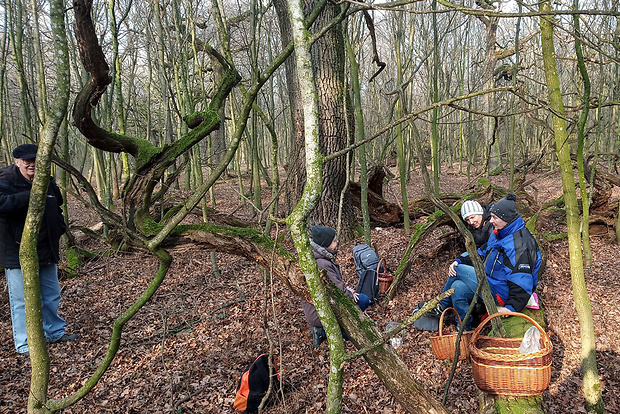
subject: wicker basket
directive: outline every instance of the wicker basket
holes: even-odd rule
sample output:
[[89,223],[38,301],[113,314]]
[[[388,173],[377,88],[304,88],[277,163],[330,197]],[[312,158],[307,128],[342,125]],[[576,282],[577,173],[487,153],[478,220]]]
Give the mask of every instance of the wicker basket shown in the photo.
[[[443,360],[453,360],[455,353],[455,346],[458,333],[443,334],[443,326],[444,316],[450,311],[455,312],[460,324],[461,320],[458,314],[454,308],[448,308],[443,311],[439,323],[438,335],[430,338],[432,351],[437,358]],[[467,359],[469,356],[469,346],[473,332],[463,332],[460,342],[460,349],[459,360]]]
[[[378,279],[379,287],[379,293],[383,295],[387,292],[391,285],[394,277],[393,275],[387,273],[387,268],[385,263],[385,259],[382,258],[379,262],[377,268]],[[383,265],[384,273],[380,272],[381,266]]]
[[[478,326],[471,339],[470,352],[474,381],[481,390],[491,394],[521,396],[528,396],[540,394],[549,386],[551,374],[551,359],[552,344],[547,334],[536,321],[524,314],[511,312],[509,313],[497,313],[489,317]],[[522,354],[518,350],[523,338],[507,338],[479,336],[483,326],[497,316],[517,316],[527,319],[541,332],[541,350],[534,352]]]

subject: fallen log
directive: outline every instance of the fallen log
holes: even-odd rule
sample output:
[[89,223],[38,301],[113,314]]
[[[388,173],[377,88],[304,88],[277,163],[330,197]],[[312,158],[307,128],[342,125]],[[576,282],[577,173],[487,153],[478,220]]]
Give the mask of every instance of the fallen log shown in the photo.
[[425,390],[424,386],[413,378],[408,368],[392,347],[389,341],[375,347],[371,346],[382,337],[374,322],[369,318],[340,290],[332,282],[326,286],[330,303],[341,326],[357,349],[370,348],[362,356],[375,372],[381,381],[399,403],[404,410],[409,413],[448,413],[441,403]]
[[[373,221],[385,225],[392,225],[403,221],[403,212],[399,205],[387,201],[380,195],[376,193],[369,188],[368,193],[368,208],[371,221]],[[352,203],[356,208],[361,209],[361,188],[359,183],[350,182],[349,187]]]

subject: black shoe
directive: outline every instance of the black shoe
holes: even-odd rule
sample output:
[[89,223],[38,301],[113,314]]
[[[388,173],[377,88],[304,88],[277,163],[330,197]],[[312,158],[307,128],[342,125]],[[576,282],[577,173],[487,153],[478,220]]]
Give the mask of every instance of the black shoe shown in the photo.
[[439,302],[437,305],[426,313],[427,316],[436,318],[440,318],[442,314],[445,309]]
[[62,343],[71,342],[79,338],[79,334],[66,334],[66,333],[56,340],[50,342],[53,343]]
[[[436,306],[425,313],[424,316],[426,316],[434,318],[439,318],[445,309],[439,302]],[[412,313],[412,315],[419,311],[425,304],[425,302],[419,302],[417,306]]]
[[321,328],[314,326],[310,325],[309,329],[312,335],[313,342],[313,346],[316,350],[326,339],[326,338],[323,334]]
[[18,355],[25,358],[29,358],[29,351],[26,351],[22,353],[18,353]]

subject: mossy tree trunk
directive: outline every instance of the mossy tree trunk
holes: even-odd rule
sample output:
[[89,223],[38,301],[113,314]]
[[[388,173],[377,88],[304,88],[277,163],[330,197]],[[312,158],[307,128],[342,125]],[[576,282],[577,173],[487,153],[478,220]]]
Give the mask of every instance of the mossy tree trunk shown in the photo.
[[[585,65],[582,48],[580,24],[580,15],[576,13],[573,17],[575,32],[575,50],[577,58],[577,65],[583,81],[583,109],[577,125],[577,140],[578,144],[577,153],[577,163],[579,179],[579,184],[582,202],[582,208],[583,212],[581,234],[586,266],[592,266],[592,252],[590,244],[589,225],[589,199],[586,189],[586,182],[584,174],[584,143],[586,139],[585,134],[585,127],[588,117],[590,102],[590,89],[591,91],[590,79]],[[574,0],[574,9],[578,11],[579,5],[579,0]]]
[[286,220],[299,257],[299,264],[306,280],[314,306],[327,334],[330,351],[330,370],[327,394],[326,413],[340,413],[342,400],[344,349],[344,344],[339,325],[329,304],[310,244],[306,227],[308,217],[320,201],[323,184],[323,155],[320,150],[319,135],[319,105],[317,89],[315,83],[310,50],[310,36],[306,28],[301,0],[291,0],[289,4],[290,21],[296,53],[296,66],[302,101],[304,125],[306,168],[306,183],[300,200]]
[[[580,325],[581,341],[581,369],[583,377],[583,388],[588,412],[602,413],[604,410],[601,387],[596,362],[596,348],[592,313],[590,301],[586,290],[581,245],[580,224],[576,193],[564,114],[565,114],[556,65],[555,50],[553,39],[554,31],[554,23],[550,17],[541,16],[540,21],[543,61],[549,99],[549,105],[552,113],[554,134],[558,159],[560,166],[568,230],[571,277],[575,304]],[[551,2],[547,0],[540,3],[539,8],[542,13],[549,13],[551,9]]]
[[20,262],[23,274],[28,343],[32,365],[30,389],[28,403],[28,414],[45,412],[41,405],[47,401],[47,391],[49,382],[50,364],[43,327],[39,270],[37,247],[39,232],[45,208],[47,191],[50,180],[51,160],[54,145],[67,112],[70,88],[69,55],[64,20],[64,1],[54,0],[50,2],[50,19],[54,43],[56,70],[56,93],[47,110],[36,160],[36,172],[31,191],[29,206],[20,247]]

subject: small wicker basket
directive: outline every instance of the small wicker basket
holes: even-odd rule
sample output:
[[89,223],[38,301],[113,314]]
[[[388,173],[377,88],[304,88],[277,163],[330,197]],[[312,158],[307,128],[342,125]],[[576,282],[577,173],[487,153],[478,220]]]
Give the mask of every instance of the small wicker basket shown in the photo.
[[[439,323],[438,335],[430,338],[432,350],[434,354],[438,359],[445,360],[454,360],[456,341],[458,333],[443,334],[443,326],[444,316],[450,311],[454,312],[459,320],[459,324],[461,324],[461,320],[458,314],[454,308],[447,308],[442,312]],[[460,342],[460,351],[459,360],[467,359],[469,356],[469,346],[473,332],[463,332]]]
[[[378,279],[379,289],[379,293],[382,295],[386,294],[391,285],[393,281],[394,277],[393,275],[387,273],[387,269],[385,259],[382,258],[379,262],[377,268]],[[384,273],[380,272],[381,266],[383,265]]]
[[[481,390],[492,394],[518,396],[528,396],[540,394],[549,386],[551,374],[551,359],[552,344],[549,337],[539,324],[535,320],[524,314],[512,312],[508,313],[497,313],[489,317],[478,326],[471,339],[470,352],[474,381]],[[540,351],[522,354],[518,350],[523,338],[507,338],[479,336],[483,326],[497,316],[516,316],[524,318],[531,322],[541,332]]]

